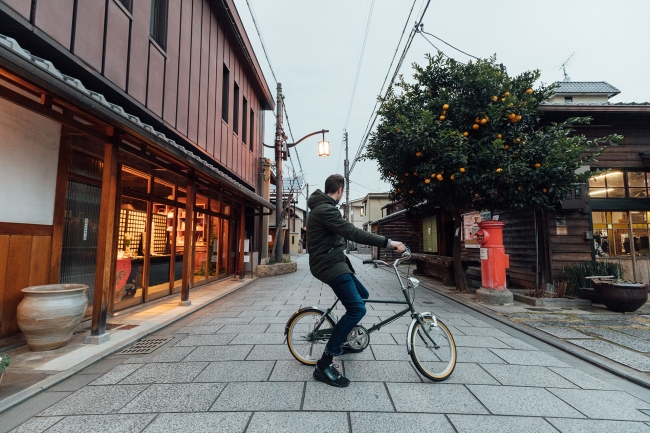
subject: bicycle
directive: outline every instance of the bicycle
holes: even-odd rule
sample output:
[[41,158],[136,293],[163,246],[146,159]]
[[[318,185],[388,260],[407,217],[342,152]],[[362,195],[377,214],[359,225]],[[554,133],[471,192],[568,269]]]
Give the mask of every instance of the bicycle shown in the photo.
[[[371,333],[409,313],[412,318],[407,334],[407,351],[418,371],[424,376],[433,381],[442,381],[451,375],[456,365],[457,353],[454,339],[447,327],[430,312],[419,313],[415,311],[412,298],[409,294],[409,289],[415,291],[420,282],[415,278],[406,276],[406,286],[398,270],[398,264],[410,258],[411,252],[407,247],[401,258],[394,261],[392,265],[399,282],[406,301],[364,299],[365,304],[371,303],[408,305],[405,309],[367,329],[360,325],[355,326],[349,334],[344,345],[349,351],[360,352],[369,345]],[[300,308],[287,322],[284,333],[290,352],[300,362],[306,365],[315,365],[320,357],[336,323],[332,311],[340,300],[336,299],[333,305],[326,310],[315,306]],[[363,264],[372,264],[376,270],[379,265],[390,266],[387,262],[379,260],[364,260]]]

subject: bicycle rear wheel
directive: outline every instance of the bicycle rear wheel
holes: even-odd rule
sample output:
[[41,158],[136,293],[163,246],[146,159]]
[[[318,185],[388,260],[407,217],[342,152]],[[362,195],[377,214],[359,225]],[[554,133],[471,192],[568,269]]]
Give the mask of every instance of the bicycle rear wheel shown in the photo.
[[422,328],[421,323],[417,322],[414,326],[411,336],[411,358],[414,364],[420,373],[432,381],[442,381],[449,377],[455,368],[457,356],[455,343],[451,334],[446,326],[439,320],[435,321],[428,319],[424,319],[424,325],[431,339],[426,334]]
[[[328,339],[314,335],[314,331],[323,316],[323,312],[319,310],[306,310],[298,314],[295,317],[288,325],[287,336],[287,343],[290,351],[295,358],[300,362],[307,365],[315,365],[317,361],[321,357]],[[331,330],[335,325],[333,321],[329,316],[324,316],[324,322],[319,326],[319,331]]]

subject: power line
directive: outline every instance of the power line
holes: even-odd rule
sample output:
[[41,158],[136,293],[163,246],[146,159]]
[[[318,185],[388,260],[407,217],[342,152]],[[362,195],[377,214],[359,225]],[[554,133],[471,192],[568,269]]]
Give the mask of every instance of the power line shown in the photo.
[[373,13],[375,0],[371,0],[370,6],[368,14],[365,28],[365,32],[363,38],[358,62],[352,91],[351,95],[346,119],[344,129],[347,129],[348,124],[352,108],[357,86],[361,68],[364,56],[366,44]]
[[[427,0],[426,5],[422,8],[420,17],[411,31],[404,46],[402,53],[394,71],[393,75],[389,84],[386,88],[382,101],[387,97],[389,91],[398,75],[405,58],[411,45],[418,27],[419,27],[430,4],[431,0]],[[349,171],[351,173],[360,157],[366,144],[378,116],[378,110],[379,100],[375,105],[375,106],[362,140],[356,154]],[[393,58],[391,62],[391,67],[398,50],[407,25],[410,20],[411,14],[417,0],[415,0],[408,17]],[[390,66],[386,76],[387,78],[390,71]],[[383,91],[384,86],[382,86]]]
[[354,181],[350,180],[350,183],[352,183],[356,185],[371,191],[377,192],[381,192],[382,191],[372,188],[370,188],[366,186],[360,184]]
[[427,39],[424,35],[425,34],[429,35],[433,37],[459,52],[473,58],[477,60],[481,59],[468,53],[452,45],[440,38],[435,35],[432,34],[424,31],[423,28],[423,24],[421,24],[420,29],[416,31],[422,35],[431,45],[439,51],[442,52],[442,50],[438,49],[432,42]]
[[[278,81],[272,66],[260,28],[258,24],[252,3],[248,0],[246,0],[247,5],[250,13],[264,53],[266,59],[272,74],[274,80],[277,84]],[[284,111],[290,136],[293,142],[295,142],[290,125],[288,113],[286,108],[286,104],[284,104],[284,94],[282,97],[284,107]],[[296,149],[294,148],[297,158],[300,171],[300,174],[304,176],[304,174],[299,155]],[[291,154],[289,152],[289,157],[291,161],[292,169],[294,172],[295,177],[295,171],[293,161],[291,158]]]

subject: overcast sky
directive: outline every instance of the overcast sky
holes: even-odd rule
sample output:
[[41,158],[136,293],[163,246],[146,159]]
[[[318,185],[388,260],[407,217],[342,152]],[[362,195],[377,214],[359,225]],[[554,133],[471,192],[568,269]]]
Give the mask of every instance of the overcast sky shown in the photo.
[[[494,53],[512,75],[531,69],[541,69],[543,82],[548,84],[565,78],[559,66],[575,52],[566,69],[572,81],[607,81],[622,92],[610,102],[650,102],[650,58],[648,54],[650,38],[650,0],[534,0],[446,1],[432,0],[424,19],[424,30],[477,57],[488,57]],[[317,137],[308,139],[297,146],[310,192],[323,187],[326,177],[333,173],[343,173],[344,149],[342,139],[368,14],[372,0],[248,0],[253,7],[276,77],[282,84],[289,118],[295,139],[320,129],[329,129],[327,136],[332,148],[330,158],[317,157]],[[412,4],[412,0],[375,0],[374,7],[356,93],[347,127],[351,161],[357,151]],[[358,162],[351,175],[350,200],[360,198],[369,192],[387,191],[388,185],[380,181],[375,162]],[[274,94],[276,86],[245,0],[234,0],[268,83]],[[413,62],[423,64],[425,53],[435,53],[435,49],[420,35],[416,35],[400,73],[411,77]],[[468,61],[468,57],[429,37],[446,54],[460,61]],[[272,113],[267,112],[265,143],[272,144],[275,121]],[[406,32],[410,31],[425,0],[418,0]],[[266,156],[273,159],[273,151],[266,148]],[[306,202],[302,197],[298,205],[303,208]],[[294,153],[293,158],[298,172],[297,161]]]

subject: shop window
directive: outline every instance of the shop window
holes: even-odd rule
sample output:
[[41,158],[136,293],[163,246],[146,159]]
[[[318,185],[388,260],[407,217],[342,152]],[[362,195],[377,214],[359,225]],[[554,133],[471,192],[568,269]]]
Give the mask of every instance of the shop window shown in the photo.
[[144,263],[147,238],[147,220],[148,202],[128,197],[123,197],[121,202],[118,233],[118,251],[116,273],[116,282],[114,295],[115,309],[121,309],[142,302],[144,287]]
[[[620,257],[631,256],[633,248],[636,256],[650,256],[650,250],[649,239],[650,227],[647,222],[650,220],[650,211],[623,211],[609,212],[595,211],[591,213],[594,231],[594,242],[597,256],[605,257],[610,256],[616,256]],[[630,217],[631,219],[631,232],[630,229]]]
[[150,35],[155,42],[164,50],[166,46],[167,26],[167,10],[168,0],[152,0],[151,3],[150,30]]
[[172,200],[174,199],[174,186],[165,182],[155,179],[153,185],[153,195],[155,196]]
[[145,174],[139,172],[128,167],[123,167],[121,175],[121,182],[122,188],[146,194],[149,192],[149,182],[150,178]]

